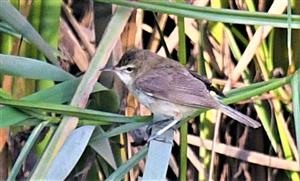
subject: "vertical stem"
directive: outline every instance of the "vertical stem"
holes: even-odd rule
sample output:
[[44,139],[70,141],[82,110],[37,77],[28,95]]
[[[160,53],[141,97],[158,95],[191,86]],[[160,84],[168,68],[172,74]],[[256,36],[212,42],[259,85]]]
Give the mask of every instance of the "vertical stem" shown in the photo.
[[209,172],[209,179],[207,180],[212,181],[214,180],[213,176],[214,170],[214,162],[216,153],[215,152],[215,144],[217,143],[219,130],[220,128],[221,117],[221,113],[219,110],[216,116],[216,123],[214,131],[214,135],[212,144],[211,157]]
[[[180,129],[180,166],[179,179],[182,181],[186,180],[187,176],[187,131],[188,129],[187,122],[183,124]],[[182,17],[178,17],[178,21],[179,39],[179,49],[178,53],[179,57],[179,60],[181,64],[186,64],[186,50],[185,37],[184,18]]]
[[[290,54],[293,49],[293,55],[292,59],[293,61],[291,65],[289,65],[290,72],[294,70],[292,69],[296,69],[296,72],[291,81],[292,91],[292,99],[294,119],[294,124],[296,135],[296,140],[298,147],[298,153],[300,156],[300,147],[299,149],[300,141],[300,124],[296,121],[300,119],[300,92],[299,94],[300,88],[300,52],[298,48],[297,47],[297,42],[299,42],[300,38],[300,30],[298,29],[296,30],[292,30],[291,34],[292,38],[290,38],[291,42],[291,51],[289,51]],[[293,13],[295,14],[299,14],[300,10],[300,2],[299,1],[289,2],[289,4],[294,4]],[[300,163],[299,161],[299,165],[300,167]]]
[[186,64],[186,48],[185,35],[184,18],[182,17],[178,17],[178,23],[179,39],[179,48],[178,52],[179,58],[180,63],[184,65]]

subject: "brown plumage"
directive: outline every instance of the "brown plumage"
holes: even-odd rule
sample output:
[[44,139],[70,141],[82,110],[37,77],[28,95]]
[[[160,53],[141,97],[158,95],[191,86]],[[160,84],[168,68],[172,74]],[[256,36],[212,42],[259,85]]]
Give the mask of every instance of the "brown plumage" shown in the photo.
[[208,108],[219,109],[225,114],[246,125],[256,128],[260,126],[260,123],[228,106],[224,105],[216,98],[211,95],[205,83],[200,79],[198,79],[194,76],[183,66],[174,60],[162,57],[147,50],[132,49],[125,53],[118,64],[113,68],[108,70],[115,72],[139,101],[147,107],[155,114],[160,114],[172,117],[175,119],[180,119],[191,114],[193,112],[200,108]]

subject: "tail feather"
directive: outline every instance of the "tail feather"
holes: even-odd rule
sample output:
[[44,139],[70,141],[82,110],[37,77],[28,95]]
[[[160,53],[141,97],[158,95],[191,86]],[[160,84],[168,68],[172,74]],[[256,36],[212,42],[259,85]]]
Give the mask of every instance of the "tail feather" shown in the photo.
[[248,116],[247,116],[232,108],[228,106],[221,104],[220,105],[220,109],[223,113],[239,122],[248,126],[255,128],[257,128],[261,126],[261,124]]

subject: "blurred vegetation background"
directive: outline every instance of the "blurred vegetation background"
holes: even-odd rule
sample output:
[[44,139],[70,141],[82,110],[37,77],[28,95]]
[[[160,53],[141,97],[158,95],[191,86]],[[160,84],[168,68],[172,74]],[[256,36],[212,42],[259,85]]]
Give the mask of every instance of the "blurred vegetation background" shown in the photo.
[[[161,168],[159,164],[148,169],[154,170],[167,169],[166,178],[170,180],[300,180],[299,146],[300,142],[300,75],[299,71],[300,61],[299,43],[300,39],[300,2],[293,0],[275,0],[271,1],[257,0],[196,0],[182,1],[70,0],[1,0],[0,5],[0,157],[0,180],[41,179],[93,180],[135,180],[143,176],[148,148],[146,142],[146,125],[151,124],[151,113],[144,106],[139,104],[114,75],[97,71],[105,66],[116,64],[126,50],[134,47],[148,49],[162,56],[168,56],[201,75],[206,76],[213,86],[220,90],[224,95],[223,102],[261,122],[263,127],[256,129],[248,128],[220,114],[215,110],[206,111],[182,122],[181,130],[175,133],[171,156],[160,162],[170,163],[168,168]],[[150,154],[147,161],[152,159]]]

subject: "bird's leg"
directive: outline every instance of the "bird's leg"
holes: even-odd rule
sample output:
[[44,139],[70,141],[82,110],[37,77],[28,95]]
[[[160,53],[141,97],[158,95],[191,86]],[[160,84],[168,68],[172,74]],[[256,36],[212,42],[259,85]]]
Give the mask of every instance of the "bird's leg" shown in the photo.
[[148,142],[154,139],[160,141],[165,141],[164,139],[160,140],[162,139],[159,139],[159,135],[160,136],[166,132],[168,130],[178,123],[180,120],[176,119],[172,119],[174,120],[170,120],[172,121],[170,122],[165,126],[161,129],[159,129],[154,135],[150,135],[152,136],[148,139]]
[[173,119],[170,123],[157,132],[156,133],[157,136],[159,136],[166,132],[167,130],[171,128],[179,122],[180,120]]
[[151,123],[147,126],[146,132],[150,134],[151,132],[152,127],[157,126],[155,125],[159,126],[162,125],[167,122],[170,121],[171,118],[167,118],[167,119],[158,120]]

